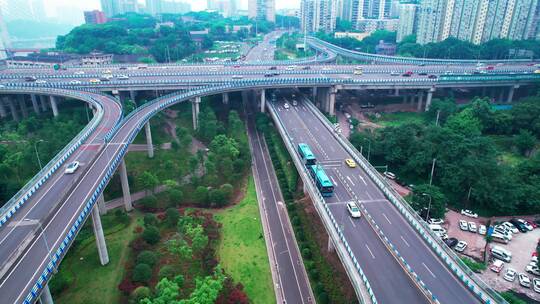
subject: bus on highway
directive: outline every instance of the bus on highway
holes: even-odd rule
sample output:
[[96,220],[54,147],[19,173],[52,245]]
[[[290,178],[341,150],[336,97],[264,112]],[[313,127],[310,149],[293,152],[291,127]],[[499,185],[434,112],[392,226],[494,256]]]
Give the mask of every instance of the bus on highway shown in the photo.
[[307,144],[303,143],[299,143],[298,146],[298,151],[305,165],[313,165],[316,163],[316,159],[310,148]]
[[333,194],[334,187],[331,181],[326,174],[324,170],[321,166],[317,165],[311,165],[309,167],[311,174],[314,179],[317,186],[323,197],[331,197]]

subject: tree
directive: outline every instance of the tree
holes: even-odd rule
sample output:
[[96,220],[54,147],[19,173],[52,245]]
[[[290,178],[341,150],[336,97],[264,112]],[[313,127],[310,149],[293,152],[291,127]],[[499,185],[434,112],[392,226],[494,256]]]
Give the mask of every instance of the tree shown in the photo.
[[137,255],[137,256],[136,260],[137,264],[146,264],[152,267],[155,265],[158,260],[158,257],[156,253],[152,251],[146,250],[141,252]]
[[139,181],[144,188],[151,191],[151,193],[154,193],[155,188],[159,185],[159,180],[156,174],[152,173],[148,171],[144,171],[139,177]]
[[137,264],[133,270],[132,276],[132,280],[135,282],[147,283],[151,278],[152,274],[152,270],[150,266],[146,264]]
[[167,242],[167,247],[168,251],[179,256],[182,259],[191,259],[193,254],[193,252],[191,248],[187,242],[179,237],[177,237],[172,239]]
[[427,184],[423,184],[415,186],[411,203],[415,210],[423,210],[429,212],[429,218],[444,218],[446,208],[447,200],[445,196],[441,191],[439,187]]
[[514,136],[514,143],[515,145],[522,155],[527,156],[529,156],[533,148],[535,147],[536,143],[536,137],[530,131],[522,129],[520,129],[518,134]]
[[152,226],[156,226],[158,223],[157,217],[154,214],[150,213],[145,213],[143,221],[144,221],[144,226],[147,227]]
[[145,298],[149,298],[151,295],[151,289],[145,286],[139,286],[134,290],[130,296],[130,302],[134,303],[138,303]]
[[166,219],[165,217],[168,226],[172,227],[176,226],[179,219],[180,215],[179,211],[175,208],[168,208],[166,211]]
[[142,237],[148,244],[153,245],[158,243],[160,239],[160,234],[158,229],[154,226],[149,226],[143,231],[142,236]]
[[426,114],[430,122],[435,122],[437,118],[437,113],[439,113],[439,125],[443,125],[450,116],[457,112],[457,106],[454,100],[448,98],[443,100],[437,99],[433,99],[432,104]]
[[198,186],[195,191],[194,194],[194,198],[198,203],[203,204],[207,203],[208,199],[208,191],[207,187],[202,186]]

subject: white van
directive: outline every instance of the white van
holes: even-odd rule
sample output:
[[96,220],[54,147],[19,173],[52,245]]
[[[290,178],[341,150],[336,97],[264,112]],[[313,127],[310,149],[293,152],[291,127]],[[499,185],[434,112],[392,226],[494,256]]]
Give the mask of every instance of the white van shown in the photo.
[[491,250],[491,252],[492,256],[508,263],[511,261],[512,257],[512,256],[511,252],[503,248],[498,246],[494,246]]
[[429,227],[434,233],[440,237],[443,237],[446,233],[447,231],[442,226],[438,225],[429,225]]
[[511,239],[511,237],[509,237],[506,235],[498,233],[493,233],[491,236],[493,241],[496,242],[507,244],[508,244]]

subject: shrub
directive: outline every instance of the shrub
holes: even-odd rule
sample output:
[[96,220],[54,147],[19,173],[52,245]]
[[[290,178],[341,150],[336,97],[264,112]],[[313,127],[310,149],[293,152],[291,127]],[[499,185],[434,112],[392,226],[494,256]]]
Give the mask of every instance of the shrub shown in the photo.
[[318,280],[319,278],[319,273],[317,269],[311,269],[309,272],[309,274],[313,281],[314,280]]
[[318,303],[323,304],[331,303],[330,302],[329,297],[327,293],[326,292],[322,292],[318,294]]
[[64,272],[58,272],[51,280],[49,283],[50,290],[52,294],[58,294],[64,290],[69,286],[70,282],[69,278],[68,278]]
[[483,263],[479,263],[472,260],[468,258],[464,257],[463,256],[462,260],[473,272],[480,273],[481,271],[486,269],[486,265]]
[[158,279],[160,280],[164,278],[166,278],[170,280],[173,279],[176,274],[176,272],[173,266],[169,265],[164,265],[159,271],[158,275]]
[[132,280],[135,282],[147,283],[151,278],[152,274],[152,269],[149,265],[143,263],[136,265],[134,269],[132,275]]
[[311,251],[309,248],[305,248],[302,250],[302,254],[305,259],[311,259],[312,256]]
[[149,248],[149,246],[147,242],[141,237],[139,237],[131,241],[129,246],[131,247],[135,254],[143,250],[145,250]]
[[135,303],[139,303],[142,299],[151,297],[151,292],[150,288],[143,286],[139,286],[141,287],[138,287],[134,290],[133,291],[130,296],[130,302]]
[[146,250],[139,253],[136,260],[137,264],[146,264],[152,267],[153,266],[155,265],[158,260],[158,257],[156,253],[152,251]]
[[174,208],[168,208],[166,211],[166,222],[169,227],[173,227],[176,226],[180,216],[180,214],[178,210]]
[[158,243],[160,239],[160,234],[158,229],[154,226],[149,226],[143,231],[142,236],[142,237],[148,244],[153,245]]
[[141,200],[141,204],[143,208],[143,210],[150,212],[152,212],[156,210],[158,202],[157,198],[153,195],[151,195],[144,198]]
[[158,223],[158,221],[155,215],[151,213],[146,213],[144,216],[144,226],[147,227],[152,226],[156,226]]
[[130,295],[134,290],[137,286],[128,278],[124,278],[122,282],[118,285],[118,289],[125,295]]
[[207,203],[208,197],[208,191],[207,187],[202,186],[198,186],[195,191],[194,194],[194,199],[199,203],[203,205]]
[[182,191],[178,189],[169,189],[167,195],[168,193],[168,197],[171,204],[171,206],[179,206],[182,201],[184,196]]
[[116,221],[124,224],[128,224],[130,222],[130,218],[126,212],[122,209],[116,209],[114,213],[115,219]]

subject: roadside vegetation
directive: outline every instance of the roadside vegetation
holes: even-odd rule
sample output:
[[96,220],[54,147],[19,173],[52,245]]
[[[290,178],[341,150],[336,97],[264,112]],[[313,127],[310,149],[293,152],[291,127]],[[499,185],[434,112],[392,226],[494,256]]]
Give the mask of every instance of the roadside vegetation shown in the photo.
[[[382,116],[399,118],[396,122],[388,123],[386,127],[373,131],[355,132],[349,140],[360,150],[364,146],[363,152],[371,142],[371,162],[380,165],[388,165],[390,171],[396,172],[402,184],[415,184],[413,195],[410,199],[414,208],[419,209],[427,208],[430,195],[432,199],[432,216],[438,217],[443,215],[446,207],[458,208],[465,207],[474,209],[485,215],[514,214],[534,214],[540,212],[540,193],[537,186],[540,176],[540,153],[537,152],[540,138],[540,96],[532,96],[514,104],[511,110],[494,110],[486,99],[476,98],[467,106],[458,108],[452,99],[435,100],[429,111],[414,118],[412,114],[396,114]],[[430,173],[434,161],[433,185],[429,186]],[[434,125],[439,111],[439,125]]]
[[320,226],[319,222],[314,223],[316,215],[309,213],[300,202],[303,198],[303,194],[297,190],[298,174],[286,149],[281,139],[275,130],[268,117],[263,114],[259,114],[256,120],[257,129],[263,133],[276,174],[285,202],[303,260],[317,303],[355,303],[354,293],[349,293],[352,289],[344,270],[338,271],[342,268],[338,261],[331,262],[323,253],[326,243],[320,241],[317,235],[321,232],[313,226]]
[[6,203],[18,190],[40,170],[37,154],[43,167],[74,138],[84,127],[88,122],[84,106],[80,103],[69,100],[60,108],[60,114],[56,119],[52,119],[52,112],[45,112],[38,116],[30,108],[28,109],[29,117],[15,123],[11,118],[0,120],[0,207]]
[[276,41],[276,46],[277,48],[274,57],[275,60],[289,60],[314,56],[315,54],[311,49],[305,50],[298,50],[296,47],[297,44],[303,44],[303,36],[297,33],[290,34],[286,33],[279,37]]

